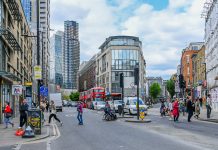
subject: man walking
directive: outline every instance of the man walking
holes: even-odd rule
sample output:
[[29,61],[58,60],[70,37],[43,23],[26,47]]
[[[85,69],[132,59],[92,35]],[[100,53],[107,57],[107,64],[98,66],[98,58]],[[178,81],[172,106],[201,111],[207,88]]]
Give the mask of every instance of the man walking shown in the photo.
[[27,117],[28,105],[26,99],[23,99],[22,103],[21,101],[20,112],[20,127],[22,128],[24,124],[28,123],[27,122]]
[[78,113],[77,118],[79,122],[79,125],[83,125],[83,120],[82,116],[83,112],[83,107],[82,102],[79,102],[77,106],[77,111]]
[[187,106],[188,118],[188,122],[191,122],[191,118],[193,115],[193,109],[194,111],[193,104],[191,98],[192,97],[189,97],[187,102]]
[[53,100],[51,100],[51,109],[50,107],[51,111],[51,114],[49,116],[49,125],[50,123],[52,118],[54,117],[54,119],[58,121],[61,125],[61,127],[63,123],[61,122],[59,118],[57,118],[56,111],[56,107]]
[[211,109],[212,103],[211,95],[209,93],[207,100],[206,106],[207,110],[207,118],[210,118],[211,113]]

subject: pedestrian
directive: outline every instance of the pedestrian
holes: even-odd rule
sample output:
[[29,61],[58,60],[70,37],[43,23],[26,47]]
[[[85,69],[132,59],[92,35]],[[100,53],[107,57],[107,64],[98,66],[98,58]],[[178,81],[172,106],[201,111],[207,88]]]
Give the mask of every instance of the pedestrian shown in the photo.
[[198,98],[197,98],[195,102],[195,118],[197,118],[198,120],[200,113],[200,102]]
[[161,101],[160,111],[161,117],[165,116],[165,106],[164,101]]
[[178,99],[176,99],[173,104],[173,112],[174,122],[178,122],[179,114],[179,104]]
[[8,124],[9,124],[13,125],[11,126],[14,127],[14,123],[12,123],[11,118],[13,114],[13,110],[11,109],[10,104],[11,103],[7,102],[5,104],[4,114],[5,118],[4,117],[5,128],[8,128]]
[[51,100],[51,105],[50,106],[51,112],[49,116],[49,125],[50,123],[52,118],[54,117],[54,119],[58,121],[61,125],[62,127],[63,123],[63,121],[62,123],[58,117],[57,118],[56,112],[56,108],[55,104],[53,100]]
[[79,125],[83,125],[83,116],[82,118],[83,112],[83,107],[82,102],[79,102],[77,106],[77,111],[78,113],[77,118],[79,122]]
[[47,99],[46,104],[46,110],[48,113],[49,109],[49,101]]
[[187,102],[187,106],[188,118],[188,122],[191,122],[191,118],[193,115],[194,108],[193,105],[191,98],[192,97],[189,97]]
[[211,109],[212,106],[212,102],[211,95],[209,93],[206,104],[207,112],[207,118],[210,118],[211,112],[212,107]]
[[203,99],[201,97],[199,100],[200,105],[200,109],[202,109],[203,103]]
[[27,124],[27,120],[28,106],[26,99],[23,99],[22,103],[21,101],[20,110],[20,128],[24,127],[22,126],[26,124]]
[[168,113],[170,117],[169,120],[173,120],[173,103],[172,105],[173,100],[172,103],[169,98],[168,109]]

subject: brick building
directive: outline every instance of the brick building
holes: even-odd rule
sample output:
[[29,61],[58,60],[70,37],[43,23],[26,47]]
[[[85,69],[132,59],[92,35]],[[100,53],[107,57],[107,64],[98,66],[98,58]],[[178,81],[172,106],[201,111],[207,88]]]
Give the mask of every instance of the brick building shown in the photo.
[[184,77],[184,79],[186,82],[186,89],[185,87],[186,91],[186,96],[188,95],[193,96],[193,73],[192,68],[193,70],[193,65],[192,58],[193,54],[197,54],[199,50],[200,50],[204,43],[202,42],[193,42],[192,44],[191,42],[187,48],[183,50],[182,54],[181,63],[181,73]]

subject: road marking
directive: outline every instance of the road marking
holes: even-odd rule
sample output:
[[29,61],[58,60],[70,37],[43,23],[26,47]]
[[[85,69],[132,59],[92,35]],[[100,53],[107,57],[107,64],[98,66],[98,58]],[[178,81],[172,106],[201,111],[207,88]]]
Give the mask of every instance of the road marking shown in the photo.
[[51,150],[51,141],[49,139],[46,144],[46,150]]
[[22,145],[23,144],[19,144],[16,146],[17,147],[13,149],[15,150],[20,150]]

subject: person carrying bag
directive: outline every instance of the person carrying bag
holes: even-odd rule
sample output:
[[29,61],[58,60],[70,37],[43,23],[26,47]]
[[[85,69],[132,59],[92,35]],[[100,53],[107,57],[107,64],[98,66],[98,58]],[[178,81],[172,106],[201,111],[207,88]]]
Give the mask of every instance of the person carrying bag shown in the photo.
[[14,125],[11,120],[12,114],[13,116],[13,111],[10,106],[10,104],[11,103],[7,102],[6,101],[5,106],[4,112],[5,118],[4,117],[5,128],[8,128],[8,124],[11,124],[13,128],[14,126]]

